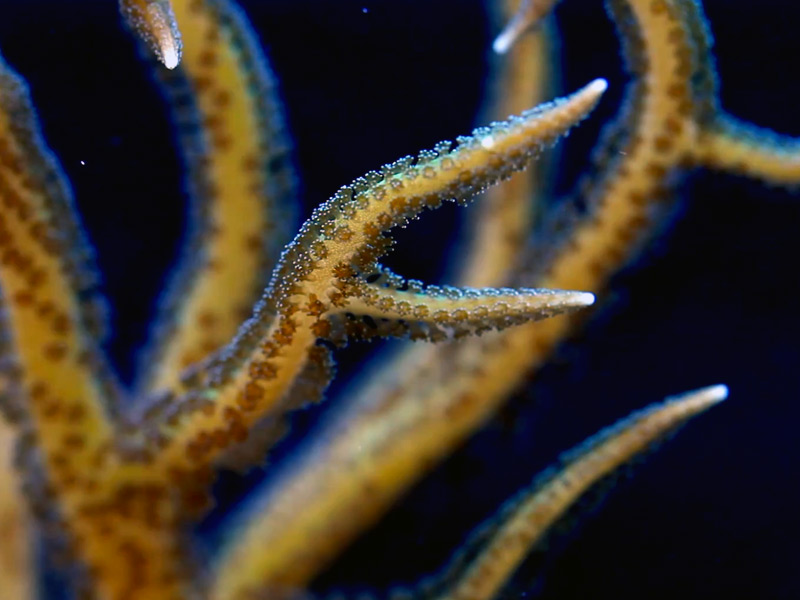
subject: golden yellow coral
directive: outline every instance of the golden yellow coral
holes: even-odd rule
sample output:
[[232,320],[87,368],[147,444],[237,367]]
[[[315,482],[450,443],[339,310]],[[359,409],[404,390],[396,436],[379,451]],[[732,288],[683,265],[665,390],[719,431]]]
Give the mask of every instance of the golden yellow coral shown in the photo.
[[[257,235],[274,224],[291,190],[280,126],[271,131],[260,95],[275,92],[256,67],[258,51],[243,20],[223,2],[173,1],[176,22],[166,2],[122,1],[123,9],[161,15],[137,24],[169,67],[177,64],[177,22],[190,46],[170,100],[207,141],[199,160],[187,160],[196,193],[207,193],[195,247],[200,258],[166,304],[167,324],[156,337],[149,364],[140,386],[151,398],[120,418],[115,384],[102,357],[93,281],[71,212],[69,193],[37,133],[23,87],[7,69],[1,176],[6,248],[0,268],[5,300],[4,327],[12,351],[3,372],[8,414],[22,417],[28,469],[42,479],[41,491],[71,539],[73,558],[87,566],[85,582],[98,596],[113,598],[239,597],[250,592],[271,594],[283,584],[303,584],[418,477],[489,416],[530,367],[544,361],[573,321],[562,317],[535,325],[510,326],[590,303],[594,296],[581,292],[544,292],[541,286],[603,288],[608,275],[634,253],[673,172],[690,164],[726,168],[786,184],[795,178],[792,143],[737,125],[718,111],[702,16],[691,1],[614,2],[637,80],[629,92],[626,117],[607,135],[586,198],[589,211],[545,220],[545,231],[564,233],[566,241],[543,253],[522,250],[532,210],[523,200],[534,186],[525,177],[485,198],[461,281],[480,289],[428,286],[399,276],[377,263],[392,243],[385,233],[448,198],[461,200],[519,167],[534,146],[559,134],[593,105],[605,84],[597,81],[564,103],[478,131],[454,149],[444,145],[389,166],[347,187],[315,214],[280,259]],[[312,456],[281,482],[272,503],[252,520],[202,582],[184,528],[207,508],[215,468],[256,437],[258,451],[278,437],[286,411],[319,398],[332,373],[331,344],[382,335],[451,342],[475,333],[483,337],[445,346],[416,348],[389,365],[396,382],[383,375],[367,385]],[[543,528],[590,483],[672,424],[711,398],[701,397],[658,409],[572,465],[582,465],[575,489],[565,483],[571,467],[556,477],[556,494],[530,496],[531,505],[551,512],[541,519]],[[488,599],[501,587],[539,532],[517,547],[511,559],[489,547],[463,581],[479,582],[465,593]],[[516,87],[507,104],[495,99],[498,112],[541,88],[529,48],[498,70],[497,84]],[[181,368],[224,344],[269,264],[279,263],[261,302],[232,344],[180,373]],[[612,461],[604,451],[618,442],[626,449]],[[542,127],[545,140],[528,139]],[[251,465],[264,455],[241,458]]]

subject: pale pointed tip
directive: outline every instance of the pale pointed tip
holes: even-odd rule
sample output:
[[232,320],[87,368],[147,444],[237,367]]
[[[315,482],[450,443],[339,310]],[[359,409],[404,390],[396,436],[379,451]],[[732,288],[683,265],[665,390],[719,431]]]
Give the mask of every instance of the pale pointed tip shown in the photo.
[[710,406],[726,400],[729,394],[729,390],[727,386],[723,384],[718,384],[696,390],[690,393],[691,396],[696,398],[702,403]]
[[496,54],[501,55],[507,53],[516,38],[515,32],[507,28],[497,36],[493,42],[492,47],[493,50]]
[[596,298],[594,294],[586,292],[575,292],[573,294],[574,304],[582,306],[590,306],[594,304],[596,300]]
[[169,43],[161,46],[160,49],[160,56],[164,65],[167,69],[172,70],[176,68],[180,61],[180,56],[178,49],[174,43]]
[[607,80],[603,78],[597,78],[588,84],[585,89],[589,92],[599,95],[603,94],[607,90],[609,85]]
[[681,406],[691,414],[695,414],[722,402],[727,399],[729,393],[728,386],[721,384],[717,384],[688,392],[672,398],[668,399],[668,403]]
[[556,300],[559,305],[563,307],[580,308],[587,307],[593,305],[596,299],[594,294],[586,292],[563,290],[556,291]]

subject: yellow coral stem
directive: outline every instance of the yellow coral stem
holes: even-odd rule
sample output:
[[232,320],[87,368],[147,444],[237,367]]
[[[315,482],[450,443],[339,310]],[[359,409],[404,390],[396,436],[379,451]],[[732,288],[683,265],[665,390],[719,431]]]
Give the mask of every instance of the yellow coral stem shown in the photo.
[[777,185],[796,186],[800,181],[800,139],[776,134],[771,131],[736,122],[731,118],[724,118],[712,125],[703,129],[693,153],[696,163],[707,168],[743,175]]
[[490,600],[496,596],[528,553],[566,511],[598,481],[646,450],[654,443],[691,418],[725,399],[728,395],[725,386],[718,385],[698,390],[649,407],[631,415],[565,455],[564,466],[551,474],[547,474],[508,503],[493,520],[491,526],[496,529],[485,545],[448,587],[447,591],[439,596],[440,600]]
[[[354,267],[374,265],[377,255],[370,253],[366,259],[359,255],[359,247],[369,243],[384,230],[401,223],[432,201],[437,207],[443,199],[466,197],[507,172],[524,167],[524,159],[541,144],[543,139],[551,140],[564,132],[592,108],[606,88],[606,82],[598,79],[566,100],[544,107],[488,129],[478,129],[471,138],[464,139],[456,150],[430,155],[423,154],[415,166],[404,166],[402,175],[388,175],[382,184],[376,183],[338,208],[343,214],[331,213],[332,205],[321,208],[311,223],[315,224],[325,217],[331,219],[330,238],[314,252],[320,258],[316,269],[308,273],[303,284],[310,289],[302,296],[294,283],[293,298],[311,298],[321,306],[315,311],[292,311],[292,331],[285,331],[287,318],[276,320],[270,328],[269,345],[280,353],[270,363],[279,368],[265,385],[241,371],[229,389],[236,390],[253,383],[259,388],[255,404],[274,396],[275,392],[266,386],[282,377],[283,360],[289,367],[312,341],[305,332],[314,328],[314,323],[307,320],[319,311],[323,312],[327,309],[321,299],[329,299],[335,307],[337,297],[345,302],[347,290],[330,289],[336,279],[326,275],[319,265],[330,264],[335,270],[346,260],[344,272],[350,278]],[[295,562],[296,555],[276,547],[274,552],[262,553],[257,550],[262,545],[257,527],[241,538],[223,561],[219,574],[220,585],[215,594],[221,598],[233,598],[246,589],[265,580],[264,573],[271,572],[273,563]],[[212,419],[207,417],[205,422],[198,418],[191,421],[190,428],[208,427]],[[229,391],[214,400],[228,403],[236,400]],[[304,238],[311,232],[308,225],[294,243],[309,244]],[[283,336],[290,333],[290,341],[301,339],[304,345],[287,344]],[[371,234],[374,220],[386,221]],[[381,216],[393,208],[395,218]],[[187,440],[186,434],[180,432],[181,440]],[[284,256],[288,259],[292,256],[291,249]],[[296,265],[293,271],[297,280],[298,269]],[[283,272],[278,268],[276,278]]]
[[[309,580],[357,534],[376,520],[408,487],[489,418],[530,373],[547,359],[556,345],[573,329],[574,321],[565,315],[525,325],[448,347],[428,349],[426,354],[406,355],[389,368],[393,377],[367,381],[357,392],[352,405],[320,435],[321,440],[298,461],[258,515],[253,516],[246,535],[226,557],[222,574],[243,566],[239,581],[271,581],[298,585]],[[534,265],[541,276],[520,275],[521,282],[546,288],[602,291],[609,276],[635,252],[663,202],[669,173],[684,162],[696,130],[692,120],[692,91],[686,75],[694,70],[691,32],[675,2],[612,1],[611,12],[625,39],[627,61],[636,74],[619,120],[608,138],[597,164],[603,176],[592,184],[587,199],[591,214],[567,230],[570,235],[549,254],[544,265]],[[277,549],[266,559],[252,558],[260,544]],[[304,541],[315,539],[314,549],[310,551]],[[543,233],[554,244],[553,234]]]
[[156,326],[153,347],[145,354],[144,391],[177,389],[181,370],[221,347],[233,337],[267,283],[268,275],[294,227],[291,207],[296,200],[289,148],[277,87],[261,50],[252,38],[240,10],[224,1],[172,0],[186,48],[180,74],[187,80],[180,87],[176,104],[185,103],[186,86],[191,93],[196,114],[187,117],[199,125],[203,139],[190,145],[184,152],[192,154],[189,177],[203,180],[194,187],[196,212],[201,214],[194,240],[190,241],[173,285],[166,298],[161,323]]
[[[546,177],[544,168],[549,162],[546,156],[527,171],[513,175],[510,179],[486,191],[473,208],[471,237],[465,243],[465,254],[458,283],[468,286],[494,286],[507,284],[510,275],[519,264],[523,249],[532,227],[536,208]],[[556,60],[552,46],[555,35],[551,27],[542,27],[528,36],[523,37],[504,55],[491,57],[492,71],[489,90],[490,97],[483,115],[486,121],[501,119],[544,101],[553,87],[551,61]],[[512,12],[519,0],[507,0],[489,8],[501,19]]]

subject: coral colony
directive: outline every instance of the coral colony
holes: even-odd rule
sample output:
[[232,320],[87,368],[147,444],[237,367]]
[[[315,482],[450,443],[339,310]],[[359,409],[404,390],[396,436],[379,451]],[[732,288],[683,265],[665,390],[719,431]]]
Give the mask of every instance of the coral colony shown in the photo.
[[[365,174],[318,207],[297,233],[283,231],[296,199],[289,141],[273,76],[243,14],[228,0],[120,0],[125,20],[162,61],[160,79],[177,120],[193,124],[179,140],[187,157],[194,221],[182,262],[168,290],[134,390],[123,393],[103,352],[103,311],[92,261],[65,179],[40,132],[25,84],[7,63],[0,64],[0,284],[2,291],[2,408],[0,427],[0,590],[3,598],[35,598],[41,569],[33,554],[33,531],[67,558],[69,582],[80,596],[117,600],[278,598],[303,588],[355,538],[379,519],[403,493],[491,416],[570,332],[612,274],[638,250],[681,173],[693,167],[727,171],[783,186],[800,182],[796,143],[721,113],[707,23],[696,0],[608,0],[608,10],[621,40],[630,83],[615,121],[606,127],[580,191],[585,212],[561,206],[542,216],[544,249],[528,244],[538,174],[517,173],[591,112],[607,85],[598,79],[567,97],[541,104],[548,77],[548,29],[540,23],[556,2],[489,0],[488,13],[502,32],[494,43],[493,86],[487,93],[491,125]],[[727,395],[725,386],[716,385],[675,397],[635,413],[563,456],[561,462],[508,502],[452,562],[411,594],[444,599],[495,599],[528,553],[581,496],[606,476]],[[210,488],[221,467],[262,465],[270,446],[279,440],[292,411],[321,400],[333,372],[332,351],[352,340],[393,337],[432,342],[409,345],[361,382],[341,412],[279,478],[268,497],[247,498],[223,546],[205,561],[193,549],[191,529],[213,504]],[[476,198],[481,217],[462,255],[459,287],[426,285],[386,269],[379,261],[392,247],[392,231],[449,201],[465,203]]]

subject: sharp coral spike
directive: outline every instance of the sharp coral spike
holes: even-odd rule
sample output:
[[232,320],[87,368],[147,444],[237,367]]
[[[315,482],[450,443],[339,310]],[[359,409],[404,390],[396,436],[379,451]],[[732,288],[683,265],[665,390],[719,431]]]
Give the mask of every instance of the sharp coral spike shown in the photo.
[[151,48],[167,69],[175,69],[180,63],[182,56],[182,43],[181,34],[171,5],[169,0],[120,0],[120,8],[129,25]]
[[521,0],[517,11],[507,24],[503,30],[495,39],[492,46],[495,53],[500,54],[505,54],[519,38],[529,30],[537,26],[542,18],[548,14],[557,0]]
[[438,596],[438,600],[490,600],[496,596],[528,553],[568,509],[597,482],[648,449],[653,444],[693,417],[727,398],[728,390],[724,385],[716,385],[687,393],[641,410],[596,435],[565,455],[557,469],[543,474],[532,486],[511,500],[488,524],[494,531],[478,554],[465,565],[458,565],[449,576],[454,579],[446,585],[447,591]]
[[[445,201],[464,200],[526,166],[531,156],[560,137],[589,113],[607,87],[605,80],[595,80],[568,98],[546,104],[503,122],[475,130],[472,136],[461,138],[457,148],[444,152],[421,153],[415,162],[404,161],[383,170],[384,175],[370,175],[339,191],[333,198],[318,208],[287,248],[273,274],[272,280],[252,318],[240,330],[235,339],[207,369],[203,386],[174,402],[164,421],[146,425],[166,441],[161,458],[166,468],[196,468],[209,463],[225,448],[235,441],[231,434],[220,438],[220,442],[209,446],[204,441],[209,432],[227,426],[224,415],[236,410],[238,424],[247,429],[263,418],[279,416],[282,399],[317,339],[336,340],[337,332],[331,316],[346,310],[349,297],[359,292],[351,283],[360,273],[372,273],[388,247],[385,234],[427,209],[437,208]],[[577,297],[585,304],[589,296]]]

